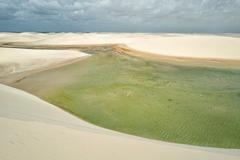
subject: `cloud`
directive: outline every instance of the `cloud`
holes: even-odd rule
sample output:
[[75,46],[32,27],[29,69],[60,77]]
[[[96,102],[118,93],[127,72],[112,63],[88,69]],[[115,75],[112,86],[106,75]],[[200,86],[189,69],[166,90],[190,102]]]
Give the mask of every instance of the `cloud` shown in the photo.
[[[10,24],[19,24],[22,29],[28,24],[33,31],[36,30],[37,26],[42,26],[46,30],[86,31],[150,31],[148,32],[167,31],[178,32],[193,31],[212,32],[210,31],[223,32],[240,32],[240,0],[156,0],[7,0],[0,0],[0,17],[1,25],[0,30],[14,29]],[[15,30],[17,30],[16,25]]]
[[[27,9],[26,7],[29,7],[29,9],[29,11],[33,13],[33,14],[42,15],[56,15],[56,16],[61,13],[61,5],[57,2],[59,1],[43,1],[35,0],[31,0],[27,3],[29,4],[24,8]],[[29,6],[31,6],[30,8]]]
[[16,13],[18,9],[15,4],[10,2],[6,3],[5,1],[0,0],[0,20],[9,20],[15,18],[15,13]]

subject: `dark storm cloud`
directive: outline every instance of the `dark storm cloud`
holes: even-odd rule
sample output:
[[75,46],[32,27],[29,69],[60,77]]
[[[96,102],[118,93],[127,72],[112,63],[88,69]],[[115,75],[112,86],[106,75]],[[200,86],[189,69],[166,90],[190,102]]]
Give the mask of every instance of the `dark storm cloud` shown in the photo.
[[[54,15],[56,16],[62,12],[60,12],[61,7],[59,3],[57,2],[59,1],[38,1],[34,0],[36,1],[29,1],[29,5],[32,7],[28,8],[30,9],[28,10],[34,14],[39,15],[41,16],[42,15]],[[25,9],[27,9],[26,6]]]
[[18,9],[14,3],[10,3],[10,2],[7,3],[3,1],[0,1],[0,20],[9,20],[14,18],[15,16],[15,14]]
[[122,31],[129,32],[133,31],[142,32],[156,32],[160,31],[173,32],[240,32],[240,0],[157,0],[7,0],[0,0],[0,31],[16,30],[23,31],[27,30],[34,31]]

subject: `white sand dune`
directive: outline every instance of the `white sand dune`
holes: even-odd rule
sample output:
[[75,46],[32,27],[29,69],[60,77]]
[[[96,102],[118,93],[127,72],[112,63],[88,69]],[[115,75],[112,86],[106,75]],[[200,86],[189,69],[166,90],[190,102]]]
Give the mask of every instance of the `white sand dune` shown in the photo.
[[[187,145],[181,145],[146,139],[119,133],[98,127],[85,122],[34,96],[19,90],[9,87],[0,84],[0,159],[3,160],[12,160],[41,159],[49,160],[73,159],[89,160],[102,159],[149,160],[170,159],[219,160],[240,160],[240,150],[205,148],[207,147],[195,147]],[[104,33],[100,34],[94,33],[89,34],[71,33],[46,34],[32,33],[0,33],[0,43],[13,42],[35,45],[98,44],[109,44],[116,43],[125,44],[130,47],[137,50],[172,56],[200,57],[209,58],[213,58],[240,59],[240,38],[237,37],[210,35],[159,34],[122,34]],[[0,48],[0,75],[5,76],[14,73],[23,72],[46,67],[69,60],[79,58],[87,55],[78,51],[66,50],[36,50],[24,49]]]
[[54,45],[91,44],[124,44],[133,49],[150,53],[165,55],[170,56],[190,57],[201,58],[216,58],[227,59],[240,60],[240,38],[239,34],[214,35],[202,34],[164,34],[130,33],[53,33],[47,34],[33,33],[29,33],[15,34],[16,36],[14,38],[14,34],[0,33],[0,42],[20,42],[22,36],[22,41],[29,44],[42,45]]
[[30,42],[44,39],[45,38],[49,37],[50,34],[36,33],[31,33],[25,32],[27,33],[0,33],[0,41],[1,43],[14,42]]
[[216,149],[193,147],[185,145],[179,145],[130,136],[101,128],[87,123],[71,115],[52,105],[47,103],[32,95],[16,89],[2,85],[0,85],[0,126],[1,130],[0,143],[0,160],[24,160],[28,159],[43,160],[64,160],[68,159],[75,160],[75,159],[88,160],[102,159],[109,160],[113,159],[118,160],[131,160],[135,159],[140,160],[155,160],[164,159],[173,160],[182,159],[186,160],[190,159],[199,160],[238,160],[240,157],[240,151],[238,150]]
[[0,77],[16,73],[44,68],[49,67],[49,66],[59,64],[67,61],[86,56],[90,56],[89,55],[82,52],[70,50],[47,50],[27,49],[6,48],[0,48]]

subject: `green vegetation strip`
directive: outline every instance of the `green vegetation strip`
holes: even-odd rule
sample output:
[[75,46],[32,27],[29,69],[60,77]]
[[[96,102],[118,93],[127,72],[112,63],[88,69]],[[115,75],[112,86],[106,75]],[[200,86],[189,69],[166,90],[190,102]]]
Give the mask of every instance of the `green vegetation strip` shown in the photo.
[[39,96],[44,99],[85,120],[100,126],[118,131],[149,138],[172,142],[204,146],[231,148],[240,148],[240,70],[220,69],[201,67],[180,66],[163,62],[154,62],[122,54],[113,54],[106,52],[93,55],[86,60],[56,69],[42,72],[29,77],[18,83],[14,86],[26,90]]

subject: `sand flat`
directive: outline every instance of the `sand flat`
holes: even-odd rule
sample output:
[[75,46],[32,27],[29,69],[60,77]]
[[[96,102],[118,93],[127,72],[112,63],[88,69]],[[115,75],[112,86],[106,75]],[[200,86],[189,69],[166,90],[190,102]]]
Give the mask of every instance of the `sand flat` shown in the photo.
[[0,121],[1,133],[0,142],[1,146],[0,159],[6,160],[19,159],[93,159],[140,159],[158,159],[162,158],[167,159],[222,159],[235,160],[239,159],[240,155],[239,150],[234,150],[214,149],[199,147],[193,147],[185,145],[175,145],[171,143],[150,140],[127,135],[108,130],[92,125],[73,116],[52,105],[45,102],[34,96],[22,91],[2,85],[0,85],[0,95],[1,99],[0,104]]
[[0,33],[0,43],[10,43],[16,42],[24,44],[33,45],[79,45],[102,44],[124,44],[133,49],[149,53],[170,56],[204,58],[216,58],[225,59],[240,60],[240,38],[239,34],[187,34],[165,33],[152,34],[150,33],[44,33],[46,34],[38,33]]
[[124,44],[133,49],[145,52],[150,53],[169,56],[188,57],[201,58],[214,58],[227,59],[240,60],[240,38],[237,36],[210,35],[206,34],[161,34],[133,33],[124,33],[120,34],[116,33],[92,33],[86,34],[82,33],[61,33],[54,35],[56,36],[51,35],[47,38],[42,40],[33,42],[33,44],[37,45],[41,45],[45,44],[52,45],[82,44],[86,45],[93,44]]

